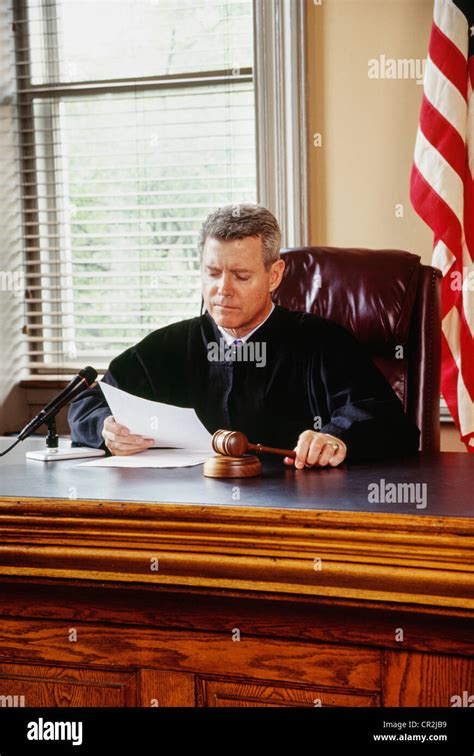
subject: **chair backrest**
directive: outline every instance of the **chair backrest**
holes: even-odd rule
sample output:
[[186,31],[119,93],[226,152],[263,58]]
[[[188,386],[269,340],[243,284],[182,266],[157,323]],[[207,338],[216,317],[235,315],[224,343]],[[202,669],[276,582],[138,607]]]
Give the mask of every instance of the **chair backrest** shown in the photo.
[[308,247],[282,250],[282,256],[286,264],[283,280],[274,295],[275,302],[288,309],[309,312],[335,321],[351,331],[367,350],[400,399],[407,414],[415,421],[421,432],[420,447],[422,451],[439,451],[440,435],[439,413],[441,346],[441,272],[435,268],[421,264],[419,256],[400,250],[373,250],[356,248]]

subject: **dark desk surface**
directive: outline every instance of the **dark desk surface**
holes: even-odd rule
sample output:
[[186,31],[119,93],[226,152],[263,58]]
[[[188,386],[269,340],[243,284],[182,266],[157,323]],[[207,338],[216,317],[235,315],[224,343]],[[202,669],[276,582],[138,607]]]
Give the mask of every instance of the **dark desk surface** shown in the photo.
[[[264,462],[264,474],[259,478],[217,480],[204,478],[201,465],[191,468],[170,469],[82,468],[77,465],[85,460],[61,461],[46,463],[25,458],[25,451],[44,448],[44,439],[34,438],[21,443],[0,461],[0,497],[96,500],[130,502],[138,502],[281,508],[291,510],[298,509],[428,515],[432,517],[474,517],[474,455],[459,453],[442,453],[435,455],[424,455],[376,464],[345,465],[338,468],[296,470],[286,468],[278,457]],[[415,484],[415,498],[407,498],[407,489],[397,489],[397,503],[369,503],[369,487],[374,484],[386,488],[388,484]],[[5,449],[14,439],[0,437],[0,448]]]

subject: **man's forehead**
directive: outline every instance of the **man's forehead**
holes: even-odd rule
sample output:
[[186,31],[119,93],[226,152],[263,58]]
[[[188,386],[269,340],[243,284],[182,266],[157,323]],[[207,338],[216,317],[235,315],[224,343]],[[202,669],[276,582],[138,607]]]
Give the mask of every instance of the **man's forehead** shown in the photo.
[[261,241],[260,237],[245,237],[247,238],[232,240],[220,240],[212,238],[207,239],[204,245],[203,252],[203,262],[207,265],[218,265],[228,267],[240,266],[243,264],[247,266],[253,263],[258,265],[262,256],[256,252],[262,253]]
[[262,240],[260,236],[249,236],[237,239],[229,239],[227,240],[210,237],[207,238],[204,244],[204,251],[208,251],[210,250],[224,253],[233,251],[231,250],[242,251],[251,250],[252,252],[257,248],[262,248]]

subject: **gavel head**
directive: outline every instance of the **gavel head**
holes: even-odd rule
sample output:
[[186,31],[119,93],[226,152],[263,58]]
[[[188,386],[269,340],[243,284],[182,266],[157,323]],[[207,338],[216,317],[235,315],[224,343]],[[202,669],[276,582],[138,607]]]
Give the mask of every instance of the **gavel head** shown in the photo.
[[248,450],[248,439],[243,433],[235,431],[218,430],[213,434],[212,441],[212,447],[215,452],[222,455],[239,457],[245,454]]

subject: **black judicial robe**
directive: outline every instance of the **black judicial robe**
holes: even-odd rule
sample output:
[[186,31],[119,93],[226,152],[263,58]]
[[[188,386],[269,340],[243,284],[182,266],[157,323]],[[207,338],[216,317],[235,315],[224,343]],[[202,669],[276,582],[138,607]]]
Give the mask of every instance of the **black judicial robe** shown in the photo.
[[[192,407],[210,433],[222,429],[242,431],[251,442],[291,449],[295,446],[300,433],[308,429],[329,433],[342,439],[348,447],[347,461],[366,461],[417,452],[420,431],[407,417],[397,396],[356,339],[340,325],[318,316],[288,310],[276,305],[271,315],[248,339],[266,345],[266,364],[260,367],[257,361],[225,360],[222,353],[216,361],[208,360],[208,345],[223,343],[222,336],[209,313],[158,329],[113,359],[102,380],[136,396],[182,407]],[[104,419],[112,414],[98,385],[81,393],[70,405],[68,417],[73,445],[83,445],[108,450],[101,435]]]

